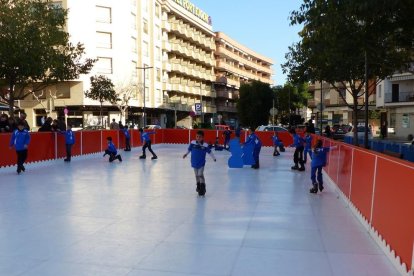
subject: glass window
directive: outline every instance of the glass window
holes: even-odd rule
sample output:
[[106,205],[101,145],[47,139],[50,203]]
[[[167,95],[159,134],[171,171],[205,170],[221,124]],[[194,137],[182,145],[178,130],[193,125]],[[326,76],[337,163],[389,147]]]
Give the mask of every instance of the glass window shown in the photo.
[[112,47],[112,35],[111,33],[101,32],[96,32],[96,38],[97,48],[102,48],[111,49]]
[[156,91],[157,99],[157,103],[161,103],[163,97],[162,93],[160,89],[157,89]]
[[143,32],[146,34],[148,34],[148,23],[145,19],[143,22]]
[[[145,69],[146,70],[143,69],[141,70],[144,70],[145,74],[145,79],[148,80],[149,80],[150,72],[148,72],[152,69]],[[146,68],[149,66],[146,64],[145,63],[143,67]]]
[[161,71],[158,67],[156,70],[156,79],[159,83],[161,80]]
[[110,7],[96,6],[96,22],[105,23],[112,23],[112,16],[111,9]]
[[378,97],[381,98],[382,96],[382,85],[379,85],[378,88]]
[[96,62],[97,73],[107,74],[111,74],[113,73],[112,62],[112,58],[104,57],[98,57],[97,64]]
[[145,57],[149,57],[149,47],[147,42],[143,42],[143,47],[142,51],[143,49],[143,54]]
[[56,97],[59,99],[69,99],[70,97],[70,85],[68,84],[63,83],[61,84],[57,84],[56,87]]
[[160,16],[160,6],[157,2],[155,5],[155,14],[158,19]]
[[136,53],[137,51],[137,42],[136,38],[132,37],[131,40],[131,46],[132,52]]
[[132,61],[132,69],[131,67],[132,73],[132,77],[135,78],[137,77],[137,69],[138,71],[137,67],[137,63],[134,61]]
[[131,26],[133,30],[136,30],[137,28],[137,22],[136,15],[132,13],[131,14]]
[[155,56],[156,61],[161,61],[161,51],[160,47],[156,47]]

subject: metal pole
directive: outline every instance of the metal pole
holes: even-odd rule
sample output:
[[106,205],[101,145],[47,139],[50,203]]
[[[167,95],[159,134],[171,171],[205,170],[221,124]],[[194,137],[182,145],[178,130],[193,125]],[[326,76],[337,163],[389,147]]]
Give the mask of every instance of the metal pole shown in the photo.
[[144,70],[143,71],[144,75],[144,79],[143,86],[144,84],[143,99],[143,128],[145,128],[146,124],[146,90],[146,71],[147,69],[151,69],[154,67],[149,66],[145,66],[143,67],[136,67],[136,69]]
[[204,116],[203,107],[204,109],[203,104],[202,91],[201,87],[202,89],[202,85],[200,82],[200,95],[201,111],[201,123],[204,124]]
[[323,81],[321,81],[321,86],[320,99],[321,97],[320,102],[320,133],[322,136],[323,130],[322,131],[323,126],[322,122],[323,118]]
[[290,90],[290,86],[288,87],[289,91],[288,103],[289,119],[289,126],[291,126],[291,109],[290,106],[291,108],[290,100],[291,102],[290,92],[291,94]]
[[275,123],[275,111],[274,113],[275,109],[274,111],[275,107],[275,101],[273,98],[273,102],[272,115],[272,124],[274,127]]
[[368,105],[369,97],[369,93],[368,88],[369,90],[368,79],[368,61],[367,54],[366,49],[364,54],[365,56],[365,126],[364,141],[364,145],[367,150],[369,146],[368,139],[368,118],[369,114]]

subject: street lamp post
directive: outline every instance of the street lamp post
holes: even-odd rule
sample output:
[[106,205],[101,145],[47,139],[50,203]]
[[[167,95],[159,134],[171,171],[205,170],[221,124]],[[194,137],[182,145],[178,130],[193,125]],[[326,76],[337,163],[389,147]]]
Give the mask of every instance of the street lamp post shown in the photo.
[[145,128],[146,124],[146,90],[146,71],[147,69],[151,69],[154,67],[144,65],[144,67],[136,67],[136,69],[143,70],[144,78],[143,87],[144,85],[143,92],[143,128]]
[[199,86],[198,86],[200,90],[200,96],[201,112],[201,124],[204,124],[204,119],[203,104],[202,90],[202,86],[201,82]]

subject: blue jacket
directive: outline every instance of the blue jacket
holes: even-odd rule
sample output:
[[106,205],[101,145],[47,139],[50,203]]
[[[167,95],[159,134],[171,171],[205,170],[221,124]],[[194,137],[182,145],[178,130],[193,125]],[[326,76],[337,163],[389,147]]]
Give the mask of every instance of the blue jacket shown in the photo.
[[330,148],[328,147],[323,147],[321,148],[315,148],[311,153],[312,159],[311,163],[311,167],[321,167],[326,166],[327,158],[327,154],[330,150]]
[[17,129],[13,133],[10,142],[10,147],[14,146],[16,151],[21,151],[27,149],[27,148],[30,143],[30,133],[25,129],[24,129],[21,131]]
[[115,155],[117,154],[117,150],[114,144],[112,143],[114,142],[109,142],[108,145],[107,149],[110,153]]
[[129,139],[130,137],[130,133],[128,129],[124,129],[122,130],[126,138]]
[[293,137],[294,141],[292,145],[290,146],[297,148],[301,147],[302,145],[303,147],[303,142],[304,142],[303,138],[298,135],[299,134],[294,134]]
[[211,154],[214,159],[214,156],[211,150],[211,149],[207,143],[203,143],[201,144],[194,140],[190,144],[188,148],[188,152],[191,152],[191,166],[196,169],[198,169],[204,167],[206,162],[206,153]]
[[71,145],[75,144],[75,136],[72,130],[68,130],[64,131],[60,132],[60,133],[65,135],[65,142],[67,145]]
[[225,138],[225,140],[230,140],[231,132],[230,130],[225,130],[223,134],[224,134]]
[[254,144],[254,148],[257,149],[261,148],[262,144],[260,140],[256,134],[255,133],[251,133],[247,138],[247,141],[246,139],[245,144]]
[[312,139],[313,139],[311,135],[307,135],[306,137],[305,135],[305,149],[311,149],[312,145]]
[[153,132],[142,132],[141,135],[141,141],[142,143],[146,142],[150,142],[151,140],[149,136],[149,135],[154,134],[155,134],[154,130]]
[[281,144],[281,142],[279,138],[277,137],[279,136],[272,136],[271,138],[274,144],[274,146],[280,146]]

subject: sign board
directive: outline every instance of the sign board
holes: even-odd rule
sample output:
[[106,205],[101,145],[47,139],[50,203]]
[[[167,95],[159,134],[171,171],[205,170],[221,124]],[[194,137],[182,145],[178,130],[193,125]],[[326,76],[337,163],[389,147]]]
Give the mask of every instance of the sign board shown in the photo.
[[273,107],[273,108],[270,109],[270,115],[273,116],[277,115],[278,114],[278,110],[277,109]]
[[409,114],[403,114],[402,117],[402,127],[405,128],[409,128],[410,126],[410,119]]
[[195,111],[196,115],[201,115],[202,109],[202,104],[200,103],[195,103]]
[[69,111],[65,106],[64,110],[64,114],[67,115],[68,115]]

